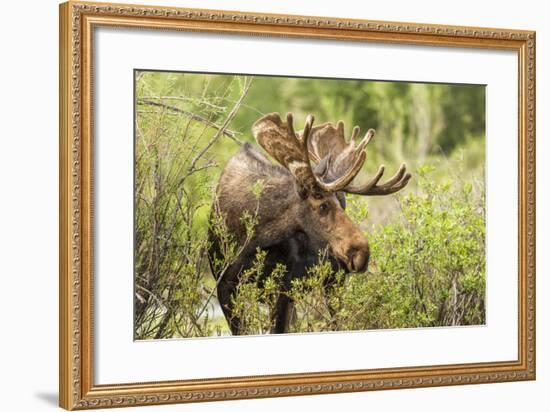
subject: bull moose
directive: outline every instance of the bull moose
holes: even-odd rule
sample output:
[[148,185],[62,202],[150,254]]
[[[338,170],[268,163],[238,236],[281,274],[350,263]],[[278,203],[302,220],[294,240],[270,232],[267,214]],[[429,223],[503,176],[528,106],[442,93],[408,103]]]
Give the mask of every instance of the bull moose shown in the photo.
[[[223,217],[228,232],[243,246],[238,257],[222,270],[213,263],[221,258],[220,239],[211,229],[209,235],[209,259],[213,274],[217,281],[217,296],[233,335],[242,333],[240,320],[233,312],[233,298],[241,279],[240,274],[253,265],[257,248],[266,252],[264,271],[269,274],[279,262],[287,267],[280,286],[281,290],[272,317],[272,333],[285,333],[288,329],[292,301],[286,292],[290,288],[292,279],[307,276],[308,268],[318,262],[320,251],[326,250],[331,264],[335,270],[342,268],[347,272],[361,272],[367,269],[369,258],[369,243],[360,229],[346,214],[345,193],[368,196],[392,194],[404,188],[411,178],[404,164],[386,183],[378,184],[384,172],[384,166],[380,166],[374,177],[366,183],[355,186],[352,182],[364,164],[366,157],[365,149],[374,135],[374,129],[369,129],[363,139],[356,143],[359,127],[354,127],[349,142],[345,138],[343,122],[322,124],[314,127],[312,114],[307,117],[303,131],[296,133],[293,124],[293,115],[288,113],[284,122],[276,112],[261,117],[251,128],[257,142],[278,164],[270,162],[255,145],[245,144],[227,163],[221,175],[216,192],[216,213]],[[241,218],[243,211],[256,211],[257,223],[252,239],[248,238]],[[263,181],[263,189],[258,198],[250,189],[257,181]]]

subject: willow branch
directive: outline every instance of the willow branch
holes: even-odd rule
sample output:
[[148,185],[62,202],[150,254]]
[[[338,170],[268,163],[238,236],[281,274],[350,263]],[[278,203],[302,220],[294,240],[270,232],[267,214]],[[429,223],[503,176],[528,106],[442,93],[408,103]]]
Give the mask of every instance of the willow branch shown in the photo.
[[176,106],[164,103],[143,99],[138,99],[137,104],[140,105],[145,105],[165,108],[173,111],[177,113],[182,114],[194,120],[205,124],[219,131],[224,135],[234,140],[241,145],[241,142],[235,138],[238,133],[227,129],[195,113],[188,111],[182,109]]

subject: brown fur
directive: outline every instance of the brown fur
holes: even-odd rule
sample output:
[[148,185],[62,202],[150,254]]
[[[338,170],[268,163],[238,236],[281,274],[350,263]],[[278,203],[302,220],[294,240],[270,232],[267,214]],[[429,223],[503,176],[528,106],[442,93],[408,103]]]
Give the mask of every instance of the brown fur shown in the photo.
[[[211,266],[218,281],[218,298],[234,335],[240,333],[240,322],[232,314],[232,297],[238,283],[240,273],[251,265],[258,247],[268,251],[266,267],[273,268],[276,263],[284,263],[289,271],[282,289],[289,289],[292,278],[306,275],[308,267],[316,262],[319,251],[328,248],[334,262],[340,262],[350,271],[361,271],[367,266],[369,252],[367,241],[357,227],[346,215],[342,206],[344,202],[341,195],[317,190],[308,190],[301,186],[287,170],[268,161],[254,146],[246,144],[227,164],[220,178],[217,190],[217,210],[224,216],[226,227],[242,245],[246,238],[245,227],[240,218],[246,209],[251,215],[257,212],[258,222],[254,235],[237,260],[222,274],[216,273],[212,262],[219,258],[218,239],[210,232],[211,247],[209,253]],[[282,294],[281,300],[277,305],[274,332],[284,332],[291,302]],[[263,190],[258,200],[251,189],[259,179],[263,182]]]
[[[348,143],[345,138],[343,122],[339,122],[335,127],[329,123],[313,128],[313,116],[308,115],[302,133],[295,133],[292,114],[288,113],[284,122],[276,112],[261,117],[252,127],[253,134],[261,147],[277,161],[278,165],[271,164],[254,146],[247,144],[228,162],[218,183],[216,211],[225,219],[226,227],[244,249],[225,271],[217,272],[212,262],[220,260],[220,244],[214,233],[210,232],[211,247],[209,253],[211,266],[217,281],[218,298],[233,334],[240,334],[240,320],[233,315],[233,298],[241,272],[252,265],[258,247],[267,253],[265,265],[268,272],[281,262],[288,268],[281,289],[287,291],[293,278],[307,275],[309,268],[317,262],[320,251],[328,249],[330,260],[334,268],[344,267],[350,272],[361,272],[367,268],[370,253],[368,242],[360,230],[344,212],[345,204],[342,191],[366,195],[389,194],[401,189],[409,182],[410,174],[405,174],[405,165],[383,185],[377,185],[384,171],[382,167],[374,178],[358,187],[350,185],[367,158],[364,149],[374,135],[374,130],[370,129],[358,145],[354,142],[359,130],[356,126]],[[273,333],[286,331],[289,308],[292,303],[286,294],[282,293],[276,306]],[[246,239],[246,228],[241,219],[245,211],[258,219],[252,239]],[[263,191],[258,199],[252,189],[258,181],[262,181]],[[312,167],[310,159],[317,165]]]

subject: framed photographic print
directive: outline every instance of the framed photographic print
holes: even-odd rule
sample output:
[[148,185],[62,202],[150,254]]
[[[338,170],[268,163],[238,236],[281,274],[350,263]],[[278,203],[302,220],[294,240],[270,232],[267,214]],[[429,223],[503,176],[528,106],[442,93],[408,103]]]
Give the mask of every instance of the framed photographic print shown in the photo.
[[96,3],[70,1],[60,5],[60,404],[66,410],[530,380],[535,379],[535,32],[528,31]]

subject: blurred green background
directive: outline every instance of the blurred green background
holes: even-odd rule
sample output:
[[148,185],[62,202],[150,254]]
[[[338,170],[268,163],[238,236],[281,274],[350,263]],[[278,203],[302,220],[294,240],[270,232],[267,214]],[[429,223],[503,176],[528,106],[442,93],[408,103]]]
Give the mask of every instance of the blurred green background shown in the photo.
[[[137,87],[138,113],[154,108],[157,112],[160,106],[148,106],[142,102],[149,101],[173,106],[204,117],[215,123],[221,123],[240,96],[246,79],[251,81],[250,88],[229,127],[239,141],[255,143],[251,130],[252,124],[263,115],[272,112],[279,112],[282,117],[288,112],[294,113],[296,130],[300,130],[308,114],[314,114],[316,123],[345,121],[347,137],[356,124],[364,132],[370,128],[376,129],[376,136],[367,149],[367,160],[358,181],[375,173],[381,163],[386,166],[386,178],[392,175],[404,161],[411,172],[424,163],[436,166],[432,179],[444,181],[460,173],[463,178],[484,181],[485,141],[485,86],[476,85],[439,84],[354,80],[222,75],[164,72],[140,72]],[[211,149],[220,168],[211,172],[217,174],[228,159],[239,149],[239,145],[229,138],[221,138]],[[391,199],[375,198],[370,208],[372,223],[382,223],[392,218],[395,207]],[[413,178],[406,190],[415,190],[417,180]],[[189,119],[179,115],[181,123]],[[178,117],[178,113],[167,109],[174,116]]]

